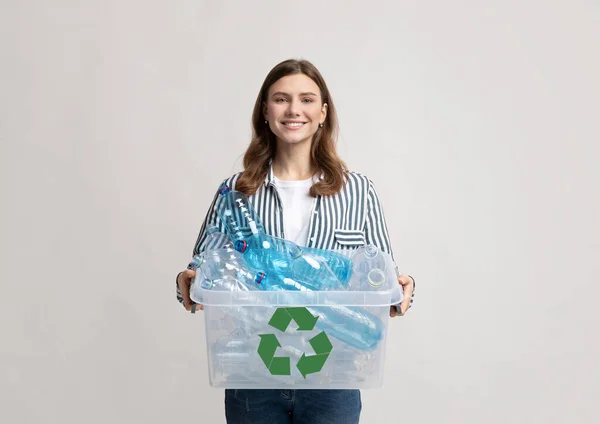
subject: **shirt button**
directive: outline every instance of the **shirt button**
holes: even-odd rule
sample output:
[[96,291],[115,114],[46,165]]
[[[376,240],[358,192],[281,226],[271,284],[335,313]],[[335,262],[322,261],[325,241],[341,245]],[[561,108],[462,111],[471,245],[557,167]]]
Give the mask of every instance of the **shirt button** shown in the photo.
[[315,237],[311,237],[310,240],[314,242],[315,241]]
[[313,213],[313,214],[317,214],[319,212],[315,210]]

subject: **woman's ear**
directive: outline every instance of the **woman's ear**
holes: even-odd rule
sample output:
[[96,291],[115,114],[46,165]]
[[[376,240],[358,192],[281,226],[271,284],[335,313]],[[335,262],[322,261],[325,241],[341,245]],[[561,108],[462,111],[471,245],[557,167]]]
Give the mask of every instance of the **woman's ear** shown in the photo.
[[321,113],[321,122],[324,122],[326,118],[328,109],[328,107],[327,103],[323,103]]

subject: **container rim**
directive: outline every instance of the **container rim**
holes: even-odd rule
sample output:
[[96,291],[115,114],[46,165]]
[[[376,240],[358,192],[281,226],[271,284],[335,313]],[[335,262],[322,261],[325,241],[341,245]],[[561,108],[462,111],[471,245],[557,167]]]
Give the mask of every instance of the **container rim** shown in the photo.
[[390,306],[398,304],[404,299],[400,284],[392,288],[374,291],[336,291],[332,290],[322,291],[293,291],[287,290],[265,291],[221,291],[204,289],[194,282],[190,288],[190,298],[196,303],[208,306],[328,306],[336,305],[343,306],[378,307]]

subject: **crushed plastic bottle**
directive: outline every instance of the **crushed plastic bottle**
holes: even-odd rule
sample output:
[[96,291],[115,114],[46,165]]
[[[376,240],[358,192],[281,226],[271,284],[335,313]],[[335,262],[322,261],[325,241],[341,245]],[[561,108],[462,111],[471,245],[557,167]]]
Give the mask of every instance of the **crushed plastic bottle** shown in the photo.
[[[253,235],[243,240],[237,240],[234,245],[235,249],[243,254],[244,259],[250,266],[263,269],[268,274],[277,276],[283,282],[291,280],[300,285],[300,289],[319,290],[345,290],[346,288],[338,279],[329,267],[326,260],[321,256],[306,253],[297,245],[284,239],[276,238],[263,233]],[[323,255],[327,255],[328,251],[323,251]]]
[[353,268],[352,269],[352,275],[349,284],[350,290],[367,291],[378,290],[386,286],[386,261],[378,247],[374,245],[370,244],[356,249],[352,257]]
[[197,275],[201,280],[200,287],[207,290],[244,291],[253,290],[261,290],[261,284],[266,276],[264,272],[246,268],[238,252],[228,247],[219,249],[205,251],[202,258],[202,262],[197,269]]

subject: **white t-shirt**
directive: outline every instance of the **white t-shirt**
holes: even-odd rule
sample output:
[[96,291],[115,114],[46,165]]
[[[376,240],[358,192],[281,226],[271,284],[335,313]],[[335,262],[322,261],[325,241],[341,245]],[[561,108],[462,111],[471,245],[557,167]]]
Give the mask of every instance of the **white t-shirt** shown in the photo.
[[297,181],[282,181],[275,177],[273,178],[282,203],[285,238],[300,246],[306,246],[308,241],[308,235],[310,219],[310,215],[315,198],[309,195],[310,188],[313,184],[313,178]]

